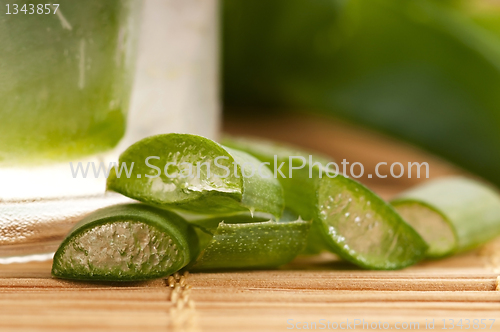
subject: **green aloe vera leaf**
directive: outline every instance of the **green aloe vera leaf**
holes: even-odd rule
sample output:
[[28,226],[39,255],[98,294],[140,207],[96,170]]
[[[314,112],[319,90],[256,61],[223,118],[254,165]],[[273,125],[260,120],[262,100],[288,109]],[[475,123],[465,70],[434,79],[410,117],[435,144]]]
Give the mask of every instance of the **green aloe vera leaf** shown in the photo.
[[220,215],[244,212],[267,214],[267,218],[279,219],[284,207],[283,190],[277,179],[273,178],[271,171],[266,166],[262,167],[260,161],[246,153],[227,148],[204,137],[187,134],[168,134],[149,137],[130,146],[119,158],[120,165],[124,163],[130,166],[134,162],[134,167],[130,177],[123,174],[119,177],[113,168],[107,182],[108,189],[143,202],[164,208],[208,215]]
[[493,188],[478,181],[460,177],[450,177],[427,182],[403,193],[391,202],[395,208],[406,221],[416,229],[429,244],[428,257],[440,257],[474,248],[500,235],[500,194]]
[[311,223],[300,219],[295,221],[279,222],[274,221],[238,223],[232,223],[221,222],[211,238],[202,249],[200,255],[193,264],[188,267],[191,271],[240,269],[273,268],[286,264],[295,258],[303,249],[306,244],[307,234]]
[[442,214],[431,206],[420,201],[406,200],[392,202],[394,208],[402,217],[409,224],[422,236],[429,246],[425,256],[432,258],[441,258],[454,252],[457,246],[457,239],[453,227]]
[[[311,156],[311,161],[322,161],[322,165],[312,165],[306,152],[266,142],[240,138],[226,138],[223,144],[246,151],[263,161],[270,162],[274,169],[274,155],[278,164],[284,163],[282,169],[285,176],[279,177],[285,191],[286,208],[307,220],[313,220],[308,242],[310,253],[324,248],[339,255],[344,259],[365,268],[374,269],[399,269],[413,264],[422,259],[428,247],[420,235],[397,214],[392,207],[371,191],[359,183],[336,173],[325,173],[327,159]],[[303,163],[297,164],[294,158],[290,164],[289,154],[297,156],[307,156],[305,168],[293,170],[291,178],[289,173],[290,165],[297,167]],[[322,177],[318,176],[321,169]],[[311,178],[309,173],[311,165]]]
[[423,258],[427,249],[427,245],[420,235],[400,217],[392,207],[377,195],[359,183],[339,174],[334,178],[324,178],[319,181],[316,210],[321,221],[322,230],[333,251],[343,258],[362,267],[372,269],[400,269],[416,263]]
[[[325,166],[334,160],[330,158],[317,153],[312,154],[299,148],[259,139],[251,139],[231,137],[227,137],[223,140],[223,144],[246,152],[254,156],[261,161],[268,163],[283,187],[284,191],[286,209],[292,214],[300,217],[306,220],[313,220],[315,215],[316,193],[316,186],[315,182],[319,173],[320,165]],[[317,223],[313,221],[308,237],[307,245],[303,253],[313,255],[327,249],[326,245],[319,234],[321,229]],[[282,177],[277,168],[288,178],[290,171],[290,164],[294,167],[300,167],[304,162],[298,158],[292,158],[291,163],[289,157],[292,156],[303,157],[306,161],[305,168],[292,170],[293,180]],[[309,168],[315,177],[309,178]]]
[[151,279],[167,276],[181,269],[194,259],[199,254],[199,242],[195,231],[185,220],[171,212],[142,204],[125,204],[103,208],[91,214],[78,223],[69,233],[56,252],[53,260],[52,273],[55,277],[67,279],[115,281],[134,281]]
[[[222,144],[239,150],[244,151],[262,161],[268,163],[273,174],[280,182],[283,187],[284,191],[286,206],[290,211],[306,219],[310,219],[314,216],[315,188],[310,184],[318,178],[319,170],[322,169],[323,177],[325,172],[324,168],[328,163],[333,162],[333,159],[316,153],[310,153],[296,147],[260,139],[252,138],[240,138],[227,136],[222,140]],[[293,181],[289,181],[290,166],[298,168],[304,164],[304,159],[306,163],[303,168],[292,170]],[[294,190],[297,186],[301,186],[301,190]],[[312,178],[309,176],[311,168]],[[295,156],[291,160],[290,156]],[[283,174],[286,178],[280,175]]]
[[224,102],[237,110],[243,107],[307,110],[320,112],[363,124],[414,143],[500,185],[500,93],[500,7],[491,1],[389,0],[330,0],[305,2],[301,0],[224,0],[223,5],[223,67]]

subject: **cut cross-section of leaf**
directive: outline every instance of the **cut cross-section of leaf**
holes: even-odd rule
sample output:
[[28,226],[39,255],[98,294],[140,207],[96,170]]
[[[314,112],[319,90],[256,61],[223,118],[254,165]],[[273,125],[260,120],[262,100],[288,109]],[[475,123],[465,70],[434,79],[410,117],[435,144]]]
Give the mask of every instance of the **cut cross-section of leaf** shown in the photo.
[[132,281],[151,279],[166,276],[177,271],[187,265],[199,253],[199,242],[195,231],[187,222],[175,214],[164,210],[141,204],[126,204],[113,206],[98,210],[85,218],[75,226],[62,243],[55,254],[51,273],[58,278],[85,280]]
[[246,153],[228,148],[201,136],[186,134],[167,134],[149,137],[130,146],[120,157],[119,162],[129,166],[134,165],[130,176],[119,174],[113,169],[108,177],[107,188],[137,200],[164,208],[193,213],[223,215],[243,211],[267,214],[268,218],[279,219],[284,208],[283,189],[270,170],[258,160]]
[[335,178],[321,178],[318,184],[317,201],[316,210],[318,214],[317,219],[321,221],[321,228],[330,249],[343,258],[362,267],[372,269],[399,269],[414,264],[423,258],[428,247],[419,234],[400,217],[391,206],[371,191],[359,183],[338,174]]

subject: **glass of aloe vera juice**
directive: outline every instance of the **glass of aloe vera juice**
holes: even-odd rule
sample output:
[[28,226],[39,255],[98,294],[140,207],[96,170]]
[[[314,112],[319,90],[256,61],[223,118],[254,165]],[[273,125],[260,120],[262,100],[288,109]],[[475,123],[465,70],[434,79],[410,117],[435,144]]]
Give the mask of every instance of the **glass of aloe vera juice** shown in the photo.
[[117,203],[117,198],[105,193],[105,171],[96,176],[90,166],[86,177],[75,173],[79,162],[85,167],[91,163],[108,167],[128,145],[146,136],[174,131],[213,136],[217,128],[218,97],[217,86],[216,0],[201,1],[197,0],[59,0],[55,2],[36,0],[1,0],[0,5],[0,263],[3,258],[53,252],[70,227],[84,215],[98,208]]
[[139,2],[131,0],[97,0],[75,1],[62,0],[55,4],[38,1],[5,1],[0,18],[0,154],[0,165],[8,166],[43,164],[79,158],[108,150],[116,145],[124,134],[135,56],[135,38],[138,20]]

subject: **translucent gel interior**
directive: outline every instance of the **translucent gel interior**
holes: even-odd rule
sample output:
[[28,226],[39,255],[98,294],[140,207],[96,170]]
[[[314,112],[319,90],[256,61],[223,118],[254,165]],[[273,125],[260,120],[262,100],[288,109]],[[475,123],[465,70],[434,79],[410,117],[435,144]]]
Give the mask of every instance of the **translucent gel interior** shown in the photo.
[[451,227],[441,215],[433,210],[423,205],[416,203],[403,203],[395,206],[396,211],[418,232],[429,245],[428,254],[430,256],[439,256],[450,252],[456,244],[455,236]]
[[54,274],[61,275],[100,276],[133,277],[166,271],[178,261],[180,256],[177,246],[169,235],[155,227],[139,222],[123,221],[104,224],[86,230],[75,236],[66,244],[62,254],[58,259],[58,264],[54,268]]

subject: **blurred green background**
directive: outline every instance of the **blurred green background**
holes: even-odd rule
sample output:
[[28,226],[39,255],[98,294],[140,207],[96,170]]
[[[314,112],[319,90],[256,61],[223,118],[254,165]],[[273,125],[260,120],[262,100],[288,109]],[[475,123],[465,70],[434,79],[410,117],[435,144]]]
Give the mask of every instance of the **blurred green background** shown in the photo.
[[371,0],[225,0],[222,5],[223,19],[223,77],[224,103],[236,114],[243,106],[269,110],[284,110],[320,113],[366,125],[415,144],[500,185],[500,101],[500,1]]

